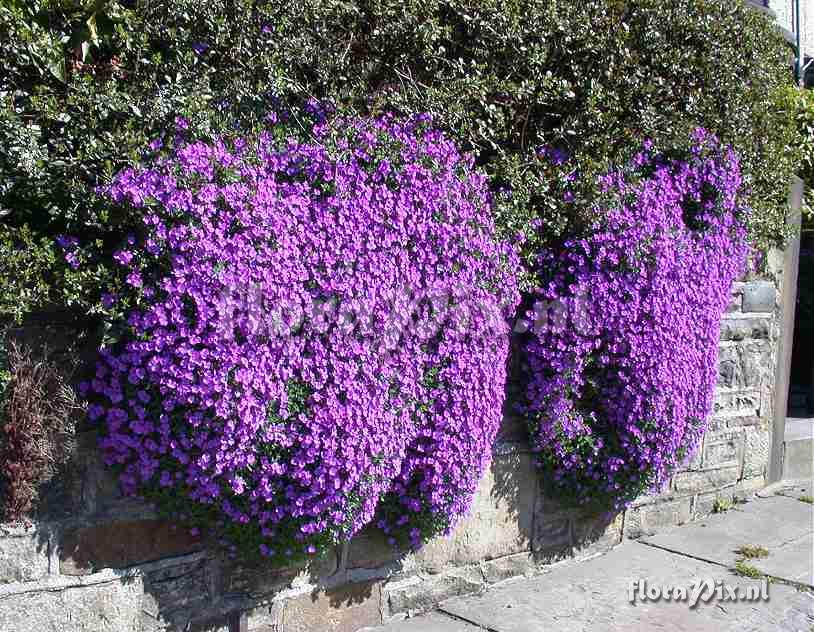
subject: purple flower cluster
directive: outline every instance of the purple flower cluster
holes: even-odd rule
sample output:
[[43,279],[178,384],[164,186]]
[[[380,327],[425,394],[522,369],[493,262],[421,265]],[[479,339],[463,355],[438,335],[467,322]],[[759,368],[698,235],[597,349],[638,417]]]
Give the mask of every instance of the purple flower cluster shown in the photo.
[[517,254],[494,238],[486,180],[425,115],[404,122],[389,116],[377,119],[317,119],[317,123],[298,137],[285,122],[273,123],[259,138],[182,143],[142,168],[121,171],[106,193],[113,202],[144,208],[138,238],[114,255],[138,304],[129,314],[126,333],[118,344],[103,350],[92,382],[90,416],[102,425],[101,446],[108,464],[118,468],[125,492],[144,495],[194,529],[214,527],[233,552],[260,553],[280,563],[312,554],[376,521],[392,536],[415,544],[450,527],[466,509],[487,463],[501,418],[511,317],[520,299],[516,288]]
[[703,434],[716,382],[720,319],[729,302],[731,283],[744,271],[749,252],[740,197],[742,184],[738,158],[704,130],[695,131],[691,150],[681,157],[659,155],[648,142],[625,168],[600,178],[603,200],[595,209],[596,224],[540,256],[539,268],[543,281],[524,323],[528,327],[526,409],[538,462],[550,486],[577,503],[619,508],[643,491],[659,487],[681,462],[691,457]]
[[65,261],[67,262],[71,269],[76,270],[81,266],[81,259],[79,253],[79,241],[76,237],[64,235],[59,235],[55,240],[58,246],[63,250]]

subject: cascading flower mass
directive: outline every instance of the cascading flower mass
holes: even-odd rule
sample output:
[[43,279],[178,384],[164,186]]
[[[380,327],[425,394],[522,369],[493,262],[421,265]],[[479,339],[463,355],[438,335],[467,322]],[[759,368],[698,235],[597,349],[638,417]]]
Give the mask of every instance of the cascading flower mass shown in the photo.
[[[308,110],[312,120],[271,115],[268,129],[256,137],[185,141],[182,123],[167,148],[157,140],[144,167],[122,171],[104,192],[112,202],[141,208],[142,226],[115,255],[127,290],[125,331],[117,343],[102,350],[90,391],[90,417],[100,422],[105,459],[118,469],[124,491],[152,499],[160,509],[195,529],[213,528],[233,552],[260,553],[281,565],[316,553],[373,523],[395,541],[417,545],[436,534],[449,532],[468,506],[488,462],[502,416],[511,321],[519,301],[517,252],[496,237],[486,179],[425,114],[411,119],[332,117],[317,106]],[[544,484],[580,504],[617,510],[644,491],[658,487],[697,448],[712,406],[720,319],[749,255],[738,158],[709,133],[697,129],[689,151],[664,155],[648,143],[621,169],[603,176],[586,225],[539,255],[535,274],[543,281],[529,299],[524,342],[524,409]],[[579,199],[579,176],[563,157],[548,149],[539,154],[563,170],[566,204]]]
[[103,350],[92,382],[90,415],[102,428],[101,446],[108,463],[117,467],[125,491],[152,499],[159,507],[195,529],[214,526],[232,552],[260,553],[281,564],[315,553],[375,520],[390,535],[415,545],[437,533],[448,531],[467,507],[488,461],[501,418],[511,318],[519,300],[516,284],[518,258],[512,248],[495,240],[485,179],[425,115],[408,119],[326,118],[318,111],[305,136],[284,118],[271,117],[268,130],[255,139],[175,142],[141,168],[122,171],[104,193],[114,202],[143,208],[143,227],[116,256],[130,290],[138,296],[120,342]]
[[596,221],[582,233],[539,255],[538,270],[544,281],[526,318],[529,329],[525,360],[527,379],[525,409],[538,462],[547,485],[576,503],[618,509],[644,491],[659,487],[697,448],[711,410],[717,375],[717,356],[721,317],[729,302],[732,283],[743,271],[749,254],[741,198],[743,188],[737,156],[704,130],[695,131],[692,149],[680,158],[660,155],[648,142],[626,167],[601,178],[604,199],[594,207]]

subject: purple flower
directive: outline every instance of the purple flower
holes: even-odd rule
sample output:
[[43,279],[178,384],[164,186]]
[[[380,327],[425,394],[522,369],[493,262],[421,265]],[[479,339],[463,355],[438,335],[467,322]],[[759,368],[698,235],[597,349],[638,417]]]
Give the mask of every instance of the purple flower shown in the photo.
[[114,253],[113,257],[120,265],[127,266],[132,262],[133,258],[133,253],[125,250],[121,250]]
[[69,252],[65,254],[65,259],[68,264],[71,268],[75,270],[79,268],[81,263],[78,254],[74,252]]
[[66,235],[60,235],[55,238],[57,243],[63,250],[67,251],[71,250],[75,248],[79,245],[79,241],[77,237]]
[[128,274],[126,279],[127,283],[133,287],[138,288],[142,287],[143,283],[142,277],[140,273],[135,271]]

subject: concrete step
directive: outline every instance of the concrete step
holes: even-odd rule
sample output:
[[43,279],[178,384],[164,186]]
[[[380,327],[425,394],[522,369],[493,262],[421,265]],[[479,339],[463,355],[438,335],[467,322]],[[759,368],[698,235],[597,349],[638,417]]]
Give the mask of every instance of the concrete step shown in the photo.
[[783,479],[798,480],[812,479],[814,475],[814,418],[789,418],[786,422],[784,444]]

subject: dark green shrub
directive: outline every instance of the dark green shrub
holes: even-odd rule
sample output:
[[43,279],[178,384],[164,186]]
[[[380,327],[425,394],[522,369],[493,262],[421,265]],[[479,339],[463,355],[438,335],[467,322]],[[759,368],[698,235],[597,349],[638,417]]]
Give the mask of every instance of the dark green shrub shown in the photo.
[[[256,125],[274,94],[327,97],[356,110],[434,113],[436,123],[477,155],[492,177],[499,223],[505,234],[525,233],[529,258],[540,244],[558,236],[590,210],[591,191],[565,205],[559,197],[566,174],[544,166],[536,151],[543,146],[567,151],[581,172],[603,172],[623,148],[648,135],[663,145],[701,125],[736,147],[751,187],[751,236],[761,247],[782,240],[786,182],[790,169],[783,114],[774,106],[773,91],[790,80],[788,49],[765,16],[729,0],[534,0],[522,3],[515,0],[229,0],[131,1],[7,0],[0,8],[0,51],[6,68],[0,82],[0,219],[10,231],[28,230],[37,247],[25,250],[37,264],[50,256],[41,240],[65,233],[82,237],[84,265],[75,271],[58,259],[39,276],[50,292],[33,291],[9,313],[10,299],[0,299],[1,318],[53,297],[93,309],[109,276],[108,255],[136,223],[125,213],[99,204],[92,189],[124,166],[139,159],[139,149],[183,116],[201,133]],[[18,291],[4,279],[1,293],[10,298]]]
[[[795,331],[797,336],[810,335],[814,327],[814,249],[812,249],[814,228],[814,90],[790,87],[778,93],[780,102],[790,118],[795,134],[788,150],[797,160],[796,172],[803,181],[804,187],[801,248],[800,255]],[[800,360],[804,373],[799,378],[808,382],[811,364],[809,359],[803,360],[803,356],[809,358],[810,354],[801,346]]]
[[[236,120],[250,126],[267,107],[267,94],[274,82],[268,71],[273,65],[258,34],[256,15],[246,11],[247,2],[130,2],[50,0],[11,0],[0,4],[0,53],[6,70],[0,77],[0,252],[3,256],[0,290],[0,320],[19,320],[28,310],[54,301],[94,309],[110,276],[109,255],[133,226],[133,218],[100,202],[93,190],[123,167],[137,162],[146,143],[172,128],[177,115],[186,117],[203,135],[233,126]],[[77,255],[84,265],[73,270],[55,240],[62,233],[82,238]]]
[[331,3],[302,0],[293,3],[273,21],[278,37],[275,59],[285,71],[286,89],[314,91],[320,96],[340,95],[359,107],[436,112],[438,122],[476,151],[498,186],[504,185],[511,194],[497,196],[499,220],[506,230],[523,232],[531,238],[528,251],[536,251],[531,219],[542,219],[541,242],[555,236],[580,215],[580,202],[567,206],[551,191],[552,175],[538,161],[536,150],[545,145],[566,151],[583,171],[602,172],[635,137],[651,137],[664,147],[700,125],[736,147],[752,190],[752,237],[762,247],[781,240],[790,158],[784,153],[789,131],[772,95],[777,87],[791,82],[789,49],[765,15],[730,0],[589,0],[581,2],[487,0],[434,2],[426,0]]
[[814,225],[814,90],[789,87],[779,92],[779,98],[783,106],[789,114],[792,126],[795,133],[789,150],[799,160],[796,171],[803,181],[805,186],[804,209],[804,222],[810,230]]

